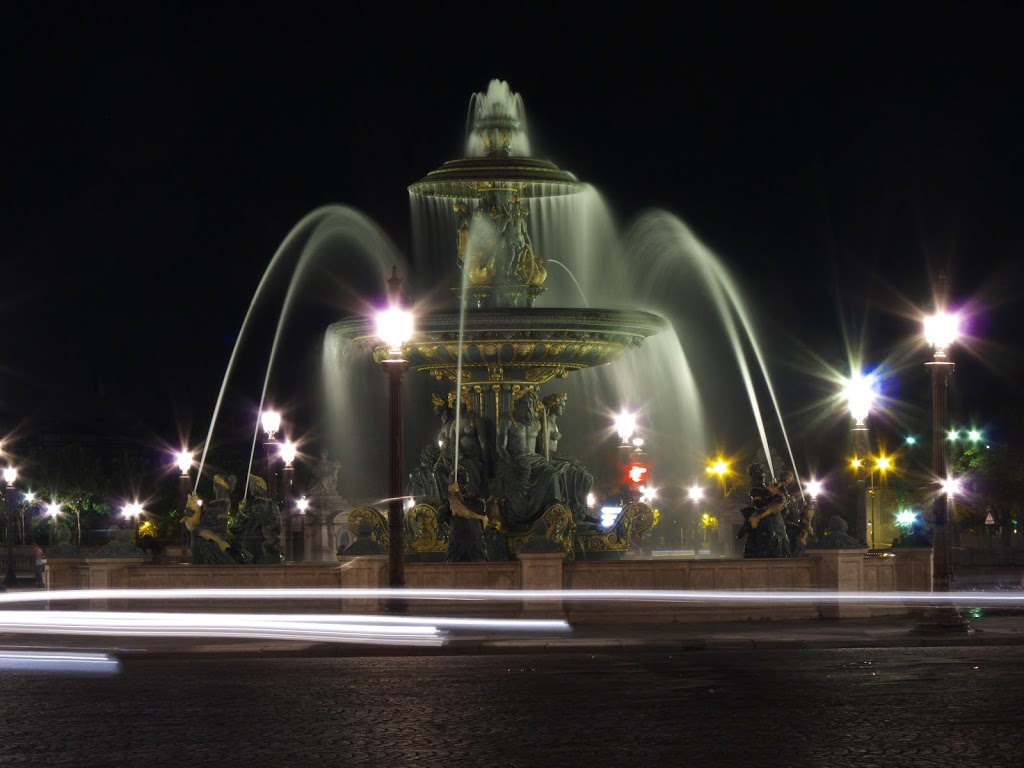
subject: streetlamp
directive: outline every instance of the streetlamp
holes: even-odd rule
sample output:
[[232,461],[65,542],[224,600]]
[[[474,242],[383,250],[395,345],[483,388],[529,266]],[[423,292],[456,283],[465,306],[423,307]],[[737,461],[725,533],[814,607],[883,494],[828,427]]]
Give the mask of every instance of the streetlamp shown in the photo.
[[138,546],[138,522],[143,512],[143,507],[139,502],[135,501],[125,506],[122,512],[123,516],[129,519],[132,524],[133,530],[133,545]]
[[807,523],[807,535],[810,536],[813,532],[813,522],[817,504],[817,499],[824,489],[823,482],[811,479],[805,486],[806,494],[809,500],[807,505],[811,513],[806,515],[805,519]]
[[699,520],[700,522],[699,506],[700,502],[703,498],[704,494],[704,489],[700,486],[695,484],[688,489],[688,496],[692,504],[692,518],[690,528],[696,538],[696,527]]
[[27,491],[24,495],[24,504],[21,505],[20,524],[20,530],[19,537],[22,544],[28,543],[26,519],[26,512],[30,511],[35,502],[35,493],[31,491]]
[[298,510],[300,518],[302,549],[302,556],[301,561],[304,562],[306,549],[305,540],[305,527],[306,511],[309,505],[309,500],[304,496],[296,501],[296,507]]
[[[943,438],[948,418],[947,385],[954,366],[947,356],[947,350],[956,340],[959,333],[959,317],[954,314],[940,311],[924,319],[923,324],[925,339],[934,351],[934,358],[925,364],[931,368],[932,400],[932,448],[934,493],[932,510],[933,522],[933,592],[949,593],[952,575],[950,525],[950,494],[943,492],[941,483],[948,475],[948,448]],[[923,614],[915,627],[916,632],[957,632],[970,634],[974,631],[967,620],[952,606],[934,606]]]
[[296,445],[290,441],[285,441],[280,448],[280,455],[284,463],[283,476],[283,500],[282,507],[285,511],[283,517],[284,555],[286,561],[292,561],[292,521],[291,504],[294,476],[294,463],[297,453]]
[[[850,413],[855,422],[852,430],[854,454],[858,457],[866,455],[869,450],[869,434],[866,422],[874,403],[877,389],[877,382],[874,376],[855,372],[844,384],[843,394],[847,402]],[[868,495],[865,481],[861,473],[857,471],[856,478],[857,489],[856,508],[857,533],[862,543],[867,544],[867,499]],[[855,470],[859,468],[859,463],[854,465]],[[872,521],[872,537],[874,533],[874,526]]]
[[706,467],[706,473],[709,475],[717,475],[719,483],[722,489],[723,499],[729,496],[732,489],[727,489],[727,478],[731,473],[730,464],[723,459],[718,458]]
[[261,425],[266,435],[264,446],[266,465],[266,478],[269,495],[272,501],[277,502],[277,492],[275,468],[276,459],[278,454],[278,445],[276,439],[276,433],[280,430],[281,416],[279,412],[272,410],[266,410],[261,413]]
[[622,411],[614,416],[613,422],[614,428],[619,438],[619,459],[622,465],[628,466],[632,463],[631,458],[634,449],[631,439],[636,431],[636,415],[626,411]]
[[626,448],[630,448],[630,439],[636,429],[636,415],[625,411],[618,414],[614,417],[614,427],[620,439],[620,445]]
[[[876,531],[877,525],[875,497],[876,493],[874,481],[874,477],[875,471],[881,472],[884,480],[885,472],[891,468],[891,460],[885,456],[879,456],[876,460],[875,467],[869,472],[871,484],[869,492],[871,500],[871,548],[874,549],[876,545]],[[884,499],[884,485],[883,487],[883,501]]]
[[[387,354],[381,360],[389,382],[388,501],[389,557],[389,587],[394,588],[404,588],[404,526],[402,497],[403,456],[402,449],[402,381],[409,364],[404,355],[403,347],[412,336],[414,328],[413,315],[400,305],[400,279],[395,268],[389,281],[390,307],[377,314],[377,335],[387,348]],[[396,600],[390,603],[390,609],[394,612],[405,612],[405,602]]]
[[52,541],[57,542],[57,535],[58,520],[61,510],[60,505],[52,501],[46,505],[46,515],[52,520],[54,532]]
[[182,450],[176,454],[176,464],[180,471],[179,480],[179,500],[181,515],[181,544],[183,548],[187,548],[189,532],[184,522],[186,515],[186,506],[190,488],[190,479],[189,472],[193,463],[193,456],[192,452]]
[[3,478],[6,484],[5,500],[6,504],[7,565],[7,572],[3,583],[5,587],[17,586],[17,577],[14,564],[13,526],[12,525],[14,509],[15,483],[17,476],[17,470],[12,467],[6,467],[3,472]]

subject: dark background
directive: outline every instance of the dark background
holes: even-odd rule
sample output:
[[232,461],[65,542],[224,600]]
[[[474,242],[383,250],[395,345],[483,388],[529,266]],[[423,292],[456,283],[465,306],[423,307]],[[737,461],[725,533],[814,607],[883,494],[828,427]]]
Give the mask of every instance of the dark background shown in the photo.
[[[929,307],[938,275],[945,274],[953,301],[970,309],[970,338],[956,349],[950,402],[956,418],[998,432],[1000,410],[1020,403],[1020,270],[1022,193],[1021,14],[1013,3],[713,3],[653,11],[620,7],[615,14],[551,11],[540,6],[433,6],[429,12],[338,4],[238,9],[209,6],[39,3],[3,13],[5,199],[0,256],[0,429],[12,439],[42,431],[118,434],[154,447],[204,439],[231,351],[257,285],[277,247],[302,216],[329,202],[351,206],[371,216],[407,253],[410,235],[407,186],[461,152],[468,98],[498,77],[524,98],[535,150],[599,189],[623,223],[650,207],[675,212],[733,270],[750,299],[799,452],[835,451],[850,423],[840,407],[822,415],[833,386],[822,371],[848,372],[851,357],[890,372],[883,428],[896,433],[925,425],[928,391],[917,313]],[[280,403],[307,380],[321,329],[353,307],[343,302],[345,264],[309,290],[284,336],[268,395]],[[253,341],[243,346],[224,408],[242,424],[258,403],[276,317],[267,310],[254,318]],[[741,409],[709,417],[723,443],[750,438],[750,419]]]

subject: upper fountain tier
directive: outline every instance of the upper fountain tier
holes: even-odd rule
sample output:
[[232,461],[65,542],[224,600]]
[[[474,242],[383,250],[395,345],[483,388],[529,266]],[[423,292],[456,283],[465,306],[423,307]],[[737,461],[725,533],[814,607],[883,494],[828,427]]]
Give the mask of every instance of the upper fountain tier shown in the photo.
[[[454,241],[451,251],[462,274],[461,285],[454,287],[465,310],[436,310],[416,317],[416,334],[400,349],[400,356],[411,368],[441,380],[457,383],[463,394],[475,394],[477,412],[497,422],[510,412],[516,392],[536,390],[549,381],[588,368],[610,364],[668,326],[662,317],[639,309],[565,308],[534,308],[534,301],[543,291],[547,272],[545,255],[534,251],[528,224],[530,198],[560,198],[585,191],[587,186],[549,162],[530,157],[521,99],[503,81],[493,80],[487,92],[472,95],[465,158],[449,162],[409,188],[411,197],[427,211],[421,237],[439,246],[446,238],[443,228],[449,227]],[[329,334],[371,349],[376,362],[395,359],[395,351],[380,341],[371,318],[355,317],[332,324]]]
[[520,94],[512,93],[506,81],[491,80],[487,91],[472,94],[468,113],[465,157],[448,161],[408,189],[415,196],[474,200],[499,191],[510,192],[523,199],[573,194],[582,190],[583,186],[574,175],[559,168],[549,161],[531,156],[524,109]]
[[530,198],[570,196],[586,189],[575,176],[542,159],[529,156],[529,143],[522,100],[503,81],[492,80],[487,92],[472,94],[467,122],[466,157],[450,161],[409,187],[410,197],[427,201],[427,206],[448,208],[447,218],[439,216],[434,221],[449,220],[453,210],[457,221],[453,225],[459,269],[462,273],[461,285],[455,289],[470,305],[479,308],[501,308],[532,307],[547,278],[546,256],[535,252],[528,223]]

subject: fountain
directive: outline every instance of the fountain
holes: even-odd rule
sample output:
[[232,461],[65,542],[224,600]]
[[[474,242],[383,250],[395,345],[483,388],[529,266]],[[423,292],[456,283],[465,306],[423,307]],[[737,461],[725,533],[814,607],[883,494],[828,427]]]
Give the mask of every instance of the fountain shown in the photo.
[[[334,541],[331,525],[347,513],[349,540],[342,566],[328,546],[298,567],[281,567],[272,532],[266,528],[264,487],[250,478],[248,568],[235,568],[226,526],[233,480],[215,477],[216,498],[206,506],[190,496],[188,524],[207,556],[185,577],[191,585],[381,588],[393,584],[391,565],[409,561],[410,586],[537,591],[572,589],[816,588],[826,593],[864,587],[868,564],[875,582],[919,586],[920,558],[910,551],[901,563],[866,561],[862,550],[818,549],[813,557],[789,556],[814,548],[808,508],[791,497],[788,488],[802,492],[765,361],[738,286],[721,263],[679,219],[661,210],[645,213],[620,237],[597,191],[552,163],[530,155],[522,100],[501,81],[492,81],[486,92],[472,95],[465,157],[447,162],[410,186],[415,251],[407,262],[376,224],[352,208],[326,205],[303,218],[278,249],[250,306],[250,315],[270,274],[297,256],[267,368],[268,380],[284,323],[303,272],[321,259],[345,264],[345,288],[358,299],[325,331],[322,360],[327,407],[316,484],[306,489],[319,512],[320,541]],[[701,415],[742,412],[729,386],[740,382],[760,444],[750,455],[749,508],[744,509],[749,560],[708,558],[673,564],[628,558],[656,522],[653,506],[627,493],[610,522],[593,518],[585,497],[623,472],[620,445],[611,439],[612,415],[623,408],[639,413],[652,475],[681,489],[704,471],[709,439]],[[364,283],[369,275],[379,285],[392,268],[415,303],[415,335],[398,352],[411,372],[398,394],[411,408],[399,444],[422,449],[404,469],[409,506],[404,528],[385,517],[381,487],[396,474],[384,457],[391,434],[381,426],[396,391],[379,371],[393,351],[379,339]],[[53,574],[56,586],[130,583],[149,588],[178,584],[185,572],[180,568],[69,561]],[[819,614],[810,607],[709,607],[707,617],[742,619]],[[470,604],[459,597],[438,610],[530,615],[535,602]],[[575,620],[608,620],[607,606],[564,603],[549,610],[570,612]],[[646,620],[680,621],[676,606],[615,609]],[[775,435],[762,415],[760,397],[768,397],[778,421]],[[374,610],[378,603],[353,596],[345,606],[357,614]],[[697,342],[717,331],[722,340],[703,358]],[[238,348],[236,344],[210,426],[211,434]],[[456,569],[424,563],[484,559]],[[854,608],[828,606],[820,615],[854,615]],[[404,560],[389,548],[404,533]],[[789,454],[787,461],[769,448],[781,443]],[[592,560],[631,559],[610,567]],[[337,613],[333,597],[321,608]]]
[[[434,531],[449,478],[457,475],[468,495],[484,501],[489,512],[488,534],[508,542],[507,548],[492,545],[491,556],[510,556],[525,542],[538,519],[545,518],[549,537],[560,542],[570,554],[623,549],[654,522],[651,508],[637,499],[628,500],[617,524],[604,531],[587,517],[586,498],[593,480],[582,461],[566,455],[551,452],[552,426],[565,410],[565,397],[552,384],[586,369],[612,364],[668,327],[663,317],[638,309],[543,308],[549,259],[534,243],[529,220],[533,209],[554,210],[558,201],[584,193],[586,189],[574,176],[547,161],[529,156],[522,101],[497,79],[486,92],[473,95],[466,157],[448,162],[408,188],[426,241],[443,243],[447,231],[450,264],[458,266],[459,278],[451,288],[458,305],[417,314],[415,338],[402,350],[410,368],[454,389],[434,396],[435,413],[446,414],[438,448],[430,441],[412,478],[412,528]],[[368,319],[359,317],[340,321],[330,328],[327,336],[371,350],[374,360],[381,363],[388,353]],[[413,535],[409,546],[439,549],[444,544]],[[350,520],[376,519],[369,507],[355,511]]]
[[[503,81],[492,80],[487,91],[471,96],[465,156],[449,161],[409,187],[415,251],[409,264],[372,220],[347,206],[323,206],[302,219],[277,250],[250,306],[211,421],[211,436],[238,345],[268,281],[298,252],[259,401],[262,409],[282,329],[303,273],[317,261],[345,259],[348,290],[358,293],[369,275],[400,267],[418,307],[417,336],[402,350],[415,375],[404,390],[413,414],[406,427],[406,445],[425,445],[408,491],[418,504],[411,516],[415,528],[437,530],[447,478],[458,475],[466,490],[484,500],[497,529],[515,539],[551,510],[551,530],[566,530],[566,547],[577,531],[596,546],[622,547],[596,537],[584,500],[597,477],[607,493],[610,476],[622,471],[604,450],[607,421],[612,409],[639,407],[646,424],[646,452],[658,465],[654,475],[679,486],[702,473],[708,442],[702,414],[722,409],[721,401],[702,402],[690,360],[697,336],[708,337],[715,325],[689,316],[720,319],[723,343],[736,360],[733,371],[716,371],[707,359],[696,366],[719,396],[731,381],[742,381],[760,439],[760,456],[774,476],[773,455],[757,394],[766,388],[782,430],[781,413],[739,289],[716,257],[675,217],[660,210],[641,215],[621,239],[598,192],[549,161],[531,156],[523,102]],[[326,448],[342,459],[341,488],[363,508],[351,524],[377,504],[385,440],[371,415],[386,412],[376,367],[385,357],[362,299],[349,318],[330,325],[324,339]],[[434,435],[427,404],[435,397],[446,403],[452,435]],[[412,537],[413,544],[429,555],[444,543]],[[649,517],[649,506],[629,507],[629,516]],[[755,360],[762,376],[756,385],[747,356]],[[692,303],[699,298],[712,300],[709,308]]]

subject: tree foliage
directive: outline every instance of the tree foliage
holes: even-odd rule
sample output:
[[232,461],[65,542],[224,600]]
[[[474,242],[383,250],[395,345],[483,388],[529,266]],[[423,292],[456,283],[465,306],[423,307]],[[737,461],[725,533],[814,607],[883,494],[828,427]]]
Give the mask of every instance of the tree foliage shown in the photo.
[[1010,531],[1022,521],[1024,497],[1024,427],[1020,415],[1010,415],[997,440],[983,440],[970,444],[955,461],[954,473],[962,479],[961,493],[956,502],[958,524],[969,530],[981,530],[989,513],[1008,541]]

